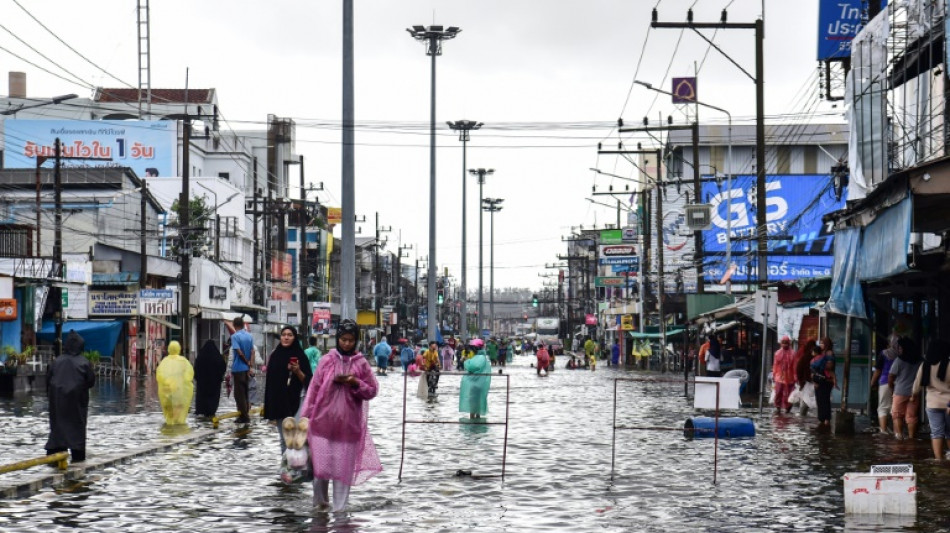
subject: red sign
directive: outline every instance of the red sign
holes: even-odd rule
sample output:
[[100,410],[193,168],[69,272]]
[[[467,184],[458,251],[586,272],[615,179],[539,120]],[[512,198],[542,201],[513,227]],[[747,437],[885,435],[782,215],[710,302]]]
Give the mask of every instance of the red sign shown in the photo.
[[17,318],[17,299],[0,299],[0,321],[11,321]]

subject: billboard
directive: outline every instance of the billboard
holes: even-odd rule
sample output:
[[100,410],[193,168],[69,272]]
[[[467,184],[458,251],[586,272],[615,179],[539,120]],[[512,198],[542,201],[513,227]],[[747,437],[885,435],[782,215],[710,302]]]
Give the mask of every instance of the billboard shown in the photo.
[[[822,221],[822,215],[844,208],[846,194],[836,200],[830,175],[767,175],[766,180],[766,219],[768,235],[774,240],[768,240],[768,279],[773,280],[789,280],[830,276],[833,259],[833,232]],[[704,271],[707,281],[718,282],[725,273],[726,227],[730,228],[732,257],[737,269],[730,280],[740,283],[757,279],[755,228],[756,216],[756,192],[754,175],[733,176],[731,190],[727,190],[727,181],[703,180],[703,199],[712,205],[712,228],[703,232],[704,252],[707,266]],[[773,238],[783,236],[789,237],[781,241]]]
[[[850,58],[851,42],[863,26],[865,13],[864,8],[865,0],[820,0],[817,57],[819,61]],[[888,0],[881,0],[881,10],[885,8]]]
[[62,145],[62,157],[71,158],[112,159],[103,161],[64,159],[62,165],[66,167],[130,167],[139,177],[154,176],[178,176],[177,162],[178,152],[178,126],[176,121],[106,120],[15,120],[4,120],[5,168],[35,168],[37,156],[55,157],[55,139],[59,138]]

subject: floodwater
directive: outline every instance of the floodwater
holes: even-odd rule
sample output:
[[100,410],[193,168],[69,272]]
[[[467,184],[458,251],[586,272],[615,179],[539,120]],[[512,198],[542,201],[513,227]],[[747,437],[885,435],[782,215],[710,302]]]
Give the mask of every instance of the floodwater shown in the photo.
[[[89,474],[85,479],[19,499],[0,501],[0,530],[7,532],[84,530],[105,532],[148,531],[469,531],[473,532],[580,531],[950,531],[946,502],[950,501],[950,463],[931,460],[929,440],[902,441],[862,432],[869,420],[859,417],[858,435],[850,437],[816,434],[814,417],[763,415],[751,408],[728,414],[755,418],[757,434],[754,439],[720,440],[718,483],[713,485],[713,439],[685,440],[681,431],[618,430],[614,479],[610,479],[613,377],[678,378],[599,367],[596,372],[558,368],[550,377],[537,377],[527,355],[506,368],[510,376],[510,420],[505,478],[501,477],[505,425],[473,425],[457,410],[458,376],[442,376],[438,400],[429,404],[415,397],[417,378],[408,378],[407,419],[440,420],[457,424],[407,424],[404,476],[399,480],[403,379],[401,372],[380,377],[380,395],[371,402],[370,426],[385,472],[352,490],[349,512],[336,515],[312,510],[310,485],[284,487],[277,478],[279,447],[276,429],[257,418],[246,430],[227,419],[213,438]],[[153,386],[104,380],[94,389],[89,427],[88,456],[160,440],[162,419]],[[912,463],[918,475],[918,518],[845,518],[842,474],[869,470],[871,464]],[[688,417],[697,415],[683,395],[683,384],[621,382],[618,425],[678,429]],[[0,463],[42,455],[48,429],[45,396],[38,394],[0,400]],[[489,422],[504,421],[506,380],[496,375],[491,385]],[[233,411],[233,400],[225,399],[218,412]],[[208,422],[190,421],[192,427],[208,427]],[[456,476],[457,470],[471,470],[473,475]]]

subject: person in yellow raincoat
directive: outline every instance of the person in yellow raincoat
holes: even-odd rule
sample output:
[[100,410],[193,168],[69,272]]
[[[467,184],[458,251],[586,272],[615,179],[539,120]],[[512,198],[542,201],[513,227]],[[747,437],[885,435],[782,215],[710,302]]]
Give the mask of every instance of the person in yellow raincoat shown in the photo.
[[182,357],[180,344],[176,341],[171,341],[168,346],[168,355],[161,361],[156,371],[159,399],[167,426],[185,424],[187,415],[192,401],[194,390],[194,371],[192,365],[186,358]]

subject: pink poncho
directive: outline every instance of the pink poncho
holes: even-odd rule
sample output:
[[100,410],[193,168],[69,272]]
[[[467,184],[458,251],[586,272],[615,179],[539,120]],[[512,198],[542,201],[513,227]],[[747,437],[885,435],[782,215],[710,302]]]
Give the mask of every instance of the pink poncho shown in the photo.
[[[383,470],[367,425],[369,400],[377,396],[378,386],[373,371],[361,353],[345,357],[334,349],[321,358],[315,374],[311,381],[300,416],[310,418],[309,439],[314,478],[340,481],[350,485],[358,485]],[[333,379],[339,374],[352,374],[361,383],[357,389],[349,385],[334,383]]]

